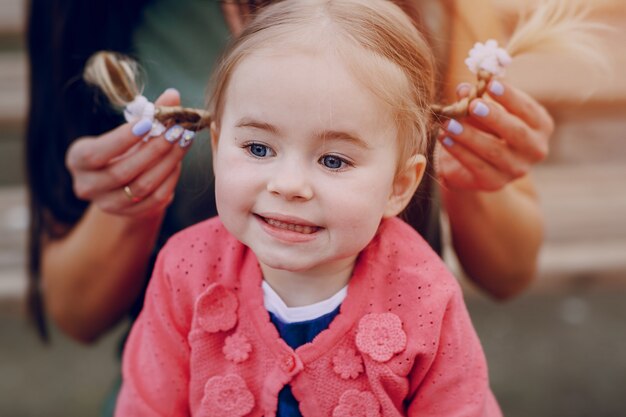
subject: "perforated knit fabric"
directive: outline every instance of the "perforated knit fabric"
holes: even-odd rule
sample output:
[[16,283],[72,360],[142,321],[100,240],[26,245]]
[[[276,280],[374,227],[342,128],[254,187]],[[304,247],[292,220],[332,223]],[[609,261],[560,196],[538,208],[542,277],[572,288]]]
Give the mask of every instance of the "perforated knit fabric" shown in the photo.
[[292,350],[280,337],[263,305],[261,270],[253,253],[228,233],[218,219],[214,218],[185,230],[172,238],[160,253],[148,290],[144,308],[131,332],[123,358],[123,385],[116,412],[116,416],[275,416],[279,391],[289,383],[304,417],[331,416],[395,416],[502,416],[489,387],[485,358],[463,302],[459,286],[438,257],[413,229],[398,219],[385,220],[374,239],[360,255],[339,313],[313,341]]

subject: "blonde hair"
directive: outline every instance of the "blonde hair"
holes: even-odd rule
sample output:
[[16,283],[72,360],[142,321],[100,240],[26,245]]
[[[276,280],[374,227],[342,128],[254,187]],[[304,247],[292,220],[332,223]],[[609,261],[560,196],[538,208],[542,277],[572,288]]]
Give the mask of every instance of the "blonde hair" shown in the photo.
[[401,9],[389,1],[379,0],[289,0],[262,10],[231,45],[213,76],[209,96],[208,108],[218,126],[223,110],[225,97],[231,77],[238,64],[250,54],[279,45],[281,49],[292,46],[321,48],[336,55],[350,68],[359,81],[392,110],[400,138],[400,160],[425,151],[432,115],[429,108],[434,96],[434,61],[431,50],[410,19]]

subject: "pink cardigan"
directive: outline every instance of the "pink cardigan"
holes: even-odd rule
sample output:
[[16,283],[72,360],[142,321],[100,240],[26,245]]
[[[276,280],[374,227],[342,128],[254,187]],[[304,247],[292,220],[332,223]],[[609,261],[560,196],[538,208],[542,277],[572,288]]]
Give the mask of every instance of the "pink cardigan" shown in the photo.
[[439,258],[413,229],[398,219],[384,220],[376,237],[360,255],[338,316],[313,342],[292,350],[278,335],[263,304],[261,272],[254,254],[226,231],[217,217],[182,231],[171,239],[159,255],[147,293],[144,308],[130,334],[123,357],[123,383],[115,416],[275,416],[278,394],[285,384],[290,384],[304,417],[477,416],[500,416],[501,412],[488,385],[487,368],[483,352],[466,310],[458,284]]

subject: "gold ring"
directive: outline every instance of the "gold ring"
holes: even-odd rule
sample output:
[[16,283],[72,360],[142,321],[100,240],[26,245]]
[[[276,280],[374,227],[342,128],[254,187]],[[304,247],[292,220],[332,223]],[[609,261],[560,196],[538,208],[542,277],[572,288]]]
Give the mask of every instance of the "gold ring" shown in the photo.
[[134,196],[131,190],[129,185],[128,185],[124,187],[123,190],[126,196],[132,203],[136,203],[142,200],[141,199],[141,198]]

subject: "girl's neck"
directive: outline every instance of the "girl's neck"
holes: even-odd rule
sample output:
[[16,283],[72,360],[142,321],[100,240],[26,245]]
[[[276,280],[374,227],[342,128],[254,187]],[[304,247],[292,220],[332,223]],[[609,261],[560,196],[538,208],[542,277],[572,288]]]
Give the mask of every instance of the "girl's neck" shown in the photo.
[[322,301],[331,297],[348,284],[356,261],[356,257],[344,259],[335,262],[331,265],[305,271],[290,271],[274,269],[265,265],[261,264],[261,268],[263,273],[263,277],[279,296],[288,307],[299,307],[313,304]]

